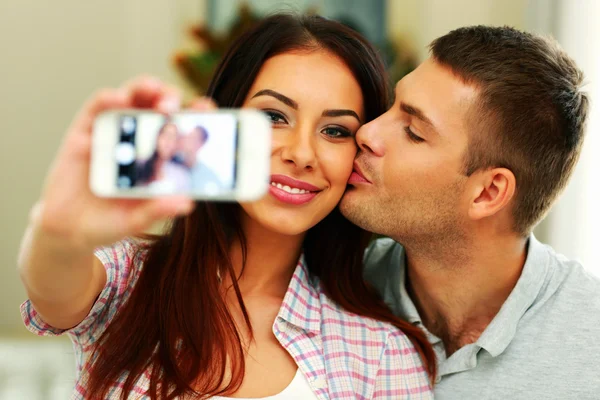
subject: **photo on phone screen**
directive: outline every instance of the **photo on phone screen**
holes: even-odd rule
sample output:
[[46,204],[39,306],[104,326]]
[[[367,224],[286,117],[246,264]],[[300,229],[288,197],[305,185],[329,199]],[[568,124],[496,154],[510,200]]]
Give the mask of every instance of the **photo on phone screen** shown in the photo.
[[153,193],[199,193],[209,195],[216,195],[232,190],[236,182],[236,158],[238,122],[237,117],[231,114],[206,114],[184,113],[168,117],[158,114],[149,113],[130,115],[123,114],[119,118],[119,140],[115,150],[117,166],[117,185],[119,189],[146,188]]

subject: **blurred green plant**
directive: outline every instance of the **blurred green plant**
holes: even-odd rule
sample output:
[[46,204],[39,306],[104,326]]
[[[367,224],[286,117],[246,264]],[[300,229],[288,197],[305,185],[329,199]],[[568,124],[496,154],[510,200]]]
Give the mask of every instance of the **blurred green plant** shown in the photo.
[[[225,34],[218,35],[205,26],[192,26],[188,32],[200,49],[194,52],[177,52],[174,57],[174,63],[177,69],[198,95],[204,95],[218,63],[229,47],[240,35],[252,27],[261,20],[261,16],[254,12],[246,1],[240,3],[237,17]],[[416,59],[413,53],[407,50],[408,46],[402,46],[390,40],[383,43],[375,44],[384,60],[391,82],[395,83],[417,66]],[[364,35],[359,26],[351,17],[340,17],[335,19]],[[312,14],[317,13],[318,9],[312,8],[306,12]]]
[[197,94],[202,95],[205,93],[211,78],[218,63],[229,47],[239,36],[259,22],[261,18],[253,13],[248,3],[241,2],[237,17],[227,33],[220,35],[216,34],[204,26],[194,26],[189,31],[190,35],[202,50],[193,53],[179,52],[175,54],[174,59],[175,66],[193,88]]

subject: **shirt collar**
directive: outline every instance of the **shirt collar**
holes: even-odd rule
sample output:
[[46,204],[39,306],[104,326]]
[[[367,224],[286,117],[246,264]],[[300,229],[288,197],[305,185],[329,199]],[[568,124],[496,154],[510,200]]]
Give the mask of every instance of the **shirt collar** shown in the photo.
[[546,246],[538,241],[533,234],[529,236],[527,258],[520,277],[516,285],[498,313],[480,337],[477,343],[494,357],[500,355],[508,346],[515,336],[519,322],[526,312],[535,302],[545,282],[548,271],[549,254]]
[[[515,336],[518,324],[525,313],[535,302],[545,281],[548,270],[548,254],[547,247],[536,239],[532,233],[528,240],[526,261],[519,280],[500,310],[482,334],[475,344],[489,352],[494,357],[500,355],[508,346]],[[398,301],[399,307],[398,314],[413,324],[423,324],[416,308],[406,289],[406,271],[405,250],[399,245],[394,251],[399,252],[394,259],[400,260],[399,275],[400,288]],[[427,332],[431,339],[432,335]]]
[[305,263],[304,255],[301,255],[293,275],[288,286],[283,302],[278,314],[278,318],[306,331],[320,334],[321,324],[321,307],[319,283],[317,277],[311,278]]

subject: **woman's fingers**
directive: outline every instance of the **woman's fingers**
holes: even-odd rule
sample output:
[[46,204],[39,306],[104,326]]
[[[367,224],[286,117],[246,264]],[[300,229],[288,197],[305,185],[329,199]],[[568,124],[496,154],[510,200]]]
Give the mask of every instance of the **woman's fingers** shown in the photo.
[[77,114],[71,126],[70,132],[74,134],[81,134],[90,135],[92,131],[94,121],[97,115],[104,111],[111,109],[124,108],[128,107],[129,101],[129,93],[123,89],[102,89],[91,96]]
[[[113,109],[144,108],[154,112],[168,113],[179,110],[181,99],[179,90],[152,77],[140,77],[128,82],[118,89],[102,89],[89,98],[75,117],[60,149],[47,176],[42,199],[44,205],[42,219],[46,230],[59,233],[67,241],[76,238],[87,246],[94,247],[115,242],[126,236],[142,233],[159,220],[190,213],[194,206],[193,200],[185,197],[174,197],[143,200],[131,200],[100,198],[93,195],[89,187],[89,162],[93,127],[96,117],[102,112]],[[210,101],[201,107],[209,107]]]
[[210,111],[218,109],[216,102],[210,98],[206,97],[203,97],[195,99],[189,104],[189,109],[197,111]]
[[181,103],[181,94],[180,90],[171,85],[165,83],[154,77],[143,76],[134,79],[125,84],[125,88],[130,95],[129,101],[131,108],[143,108],[152,109],[164,113],[171,113],[179,110]]
[[71,131],[80,132],[80,133],[91,134],[94,120],[99,113],[112,109],[139,108],[153,109],[159,112],[166,113],[171,113],[179,110],[181,103],[181,94],[180,90],[153,77],[143,76],[134,79],[128,82],[118,89],[103,89],[95,93],[85,104],[79,112],[73,122]]

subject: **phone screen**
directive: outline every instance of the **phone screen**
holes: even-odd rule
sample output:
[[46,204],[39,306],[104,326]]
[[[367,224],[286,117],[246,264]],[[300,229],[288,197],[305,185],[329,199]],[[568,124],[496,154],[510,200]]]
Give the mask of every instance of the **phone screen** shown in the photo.
[[116,183],[119,189],[147,188],[149,192],[162,193],[190,193],[216,195],[231,191],[236,185],[236,168],[239,121],[235,115],[225,113],[199,114],[187,113],[177,114],[167,117],[160,114],[149,113],[130,115],[124,114],[118,117],[119,138],[115,150],[117,169]]

